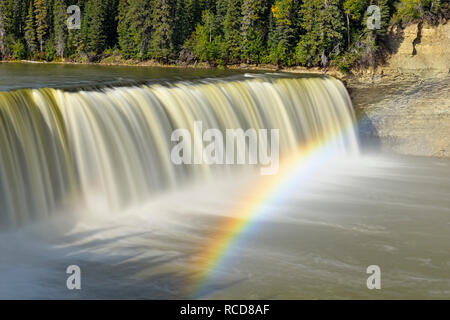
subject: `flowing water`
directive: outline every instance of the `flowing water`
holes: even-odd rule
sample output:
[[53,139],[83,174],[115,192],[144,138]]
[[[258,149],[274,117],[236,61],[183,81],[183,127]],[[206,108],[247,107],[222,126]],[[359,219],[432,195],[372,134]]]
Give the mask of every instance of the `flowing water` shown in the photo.
[[[254,73],[250,74],[146,68],[135,69],[83,66],[0,65],[0,164],[0,298],[268,298],[450,298],[450,162],[444,159],[424,158],[361,153],[356,131],[357,123],[348,94],[340,81],[328,77]],[[201,121],[205,129],[280,129],[280,168],[275,176],[261,176],[255,165],[176,165],[171,160],[171,135],[174,129],[186,129],[195,137],[193,121]],[[82,289],[69,291],[66,287],[66,267],[77,264],[82,270]],[[367,290],[366,267],[378,264],[382,273],[382,290]],[[193,140],[195,154],[202,153],[207,143]],[[245,159],[249,148],[239,151]]]

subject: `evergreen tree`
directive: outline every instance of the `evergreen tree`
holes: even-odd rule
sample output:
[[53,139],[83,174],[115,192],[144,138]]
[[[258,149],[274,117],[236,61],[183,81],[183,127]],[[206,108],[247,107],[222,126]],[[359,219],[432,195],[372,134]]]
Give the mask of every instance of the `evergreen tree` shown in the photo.
[[278,65],[288,65],[292,64],[292,50],[295,41],[294,30],[295,26],[292,19],[294,15],[293,10],[294,9],[293,0],[277,0],[271,9],[272,17],[273,15],[272,28],[269,36],[270,58],[271,62]]
[[268,6],[266,0],[243,0],[242,9],[241,40],[242,38],[242,58],[248,63],[252,62],[259,63],[261,57],[264,49],[265,34],[267,33],[267,25],[265,17],[267,14],[267,8]]
[[197,18],[198,2],[197,0],[175,0],[174,25],[173,34],[173,42],[175,49],[180,50],[182,46],[186,40],[192,33],[197,22],[196,19]]
[[25,39],[29,53],[32,55],[37,51],[36,32],[36,27],[34,15],[34,10],[33,3],[31,0],[30,3],[28,13],[26,20],[25,33]]
[[149,48],[151,39],[152,25],[152,3],[147,0],[136,0],[131,3],[130,9],[128,13],[131,21],[130,26],[130,30],[134,44],[135,51],[138,58],[143,59],[148,58],[149,54]]
[[114,47],[118,40],[118,22],[116,17],[118,16],[118,8],[119,0],[104,0],[105,4],[104,32],[106,36],[105,43],[106,46],[111,48]]
[[151,42],[151,54],[153,58],[166,62],[169,60],[169,56],[172,52],[173,47],[172,38],[171,17],[171,13],[170,9],[169,0],[156,0],[153,12],[153,17],[152,21],[153,27],[153,32]]
[[[76,56],[82,53],[84,49],[83,37],[82,30],[78,29],[69,29],[67,33],[67,55],[76,55]],[[80,8],[81,12],[84,12],[85,2],[87,0],[79,0],[74,4],[76,5]],[[83,17],[83,15],[81,15],[81,20]]]
[[9,22],[10,26],[9,27],[9,33],[14,35],[15,39],[23,38],[25,17],[26,17],[28,8],[26,0],[9,0],[8,8]]
[[0,0],[0,52],[4,57],[6,54],[6,46],[7,31],[8,26],[7,5],[7,0]]
[[391,14],[389,5],[388,0],[376,0],[376,4],[380,9],[381,20],[380,23],[380,29],[375,32],[380,35],[384,35],[387,31],[388,26],[390,21]]
[[34,0],[35,15],[36,23],[36,36],[39,43],[41,54],[44,50],[44,45],[46,40],[47,32],[48,34],[47,12],[47,7],[45,1],[46,0]]
[[151,39],[152,23],[152,6],[150,2],[146,0],[137,0],[133,1],[121,0],[119,7],[118,31],[119,37],[119,43],[122,53],[125,58],[138,58],[143,59],[148,57],[149,53],[149,47]]
[[88,52],[96,54],[101,52],[105,49],[106,41],[106,34],[104,30],[105,26],[105,11],[104,2],[101,0],[88,0],[85,7],[85,12],[82,21],[81,31],[83,40],[83,45],[82,49]]
[[240,31],[242,23],[241,10],[242,0],[227,0],[227,10],[223,22],[224,41],[224,45],[222,53],[223,58],[227,60],[227,62],[235,62],[240,56],[240,52],[241,36]]
[[202,23],[199,23],[196,28],[193,41],[193,47],[192,49],[195,55],[200,61],[204,61],[213,62],[218,59],[219,55],[218,48],[219,48],[218,43],[222,39],[216,35],[217,31],[214,14],[208,10],[204,10],[202,17]]
[[351,43],[351,37],[352,33],[361,31],[361,27],[363,26],[362,22],[362,18],[369,4],[368,0],[345,0],[343,4],[346,22],[347,43],[347,47],[349,47]]
[[53,9],[54,17],[54,40],[55,50],[58,57],[64,58],[64,55],[66,47],[67,32],[66,19],[66,9],[63,0],[54,0],[54,11]]
[[228,6],[228,1],[230,0],[216,0],[216,22],[218,26],[222,26],[224,21],[224,18],[227,12]]
[[301,36],[300,41],[297,46],[296,53],[297,61],[304,65],[316,65],[327,66],[331,54],[337,56],[341,51],[343,43],[343,36],[345,29],[343,17],[343,13],[340,8],[338,0],[305,0],[301,8],[300,12],[302,16],[302,28],[307,32]]
[[130,31],[131,31],[131,20],[128,13],[130,9],[130,5],[128,0],[120,0],[119,4],[118,15],[118,41],[120,48],[121,53],[124,58],[128,59],[135,56],[135,50],[134,41]]

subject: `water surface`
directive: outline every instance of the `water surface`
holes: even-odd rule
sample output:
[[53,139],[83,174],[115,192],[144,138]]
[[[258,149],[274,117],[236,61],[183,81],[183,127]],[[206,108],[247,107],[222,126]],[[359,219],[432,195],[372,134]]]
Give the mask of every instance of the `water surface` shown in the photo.
[[[359,151],[351,106],[343,86],[330,78],[271,75],[246,76],[228,71],[70,65],[0,64],[0,90],[27,88],[70,88],[70,92],[54,89],[22,90],[0,94],[0,109],[2,118],[0,168],[0,222],[0,298],[15,299],[138,299],[183,298],[251,299],[450,299],[450,161],[446,159],[391,155],[374,150],[370,154]],[[157,150],[170,150],[170,131],[179,127],[188,127],[193,119],[202,119],[210,126],[280,128],[284,154],[288,155],[300,146],[328,152],[311,153],[309,162],[283,184],[262,198],[254,215],[245,215],[239,208],[251,207],[271,178],[259,176],[251,166],[211,169],[205,166],[178,168],[171,163],[167,153]],[[77,264],[82,270],[82,290],[69,291],[66,287],[66,267]],[[369,290],[366,284],[370,264],[381,267],[381,290]],[[228,241],[219,247],[217,237],[231,225],[243,227],[230,230]],[[215,248],[219,260],[203,254]]]

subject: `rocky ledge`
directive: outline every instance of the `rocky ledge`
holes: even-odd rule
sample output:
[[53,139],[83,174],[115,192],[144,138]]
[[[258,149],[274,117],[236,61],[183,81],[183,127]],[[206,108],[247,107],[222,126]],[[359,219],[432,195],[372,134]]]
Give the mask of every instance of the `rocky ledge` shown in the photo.
[[386,64],[372,72],[345,80],[352,98],[357,113],[360,136],[364,146],[370,146],[405,154],[427,156],[450,157],[450,23],[437,26],[423,25],[418,24],[409,26],[403,29],[397,28],[391,30],[387,42],[392,53],[388,58]]

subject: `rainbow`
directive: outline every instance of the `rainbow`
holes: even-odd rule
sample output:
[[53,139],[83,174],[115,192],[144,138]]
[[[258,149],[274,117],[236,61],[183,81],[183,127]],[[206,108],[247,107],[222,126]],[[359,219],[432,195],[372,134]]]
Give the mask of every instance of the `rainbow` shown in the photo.
[[232,218],[226,218],[221,226],[221,230],[208,244],[197,257],[195,269],[198,270],[193,278],[190,293],[193,298],[200,298],[206,294],[205,288],[212,274],[224,261],[227,255],[242,236],[264,213],[265,209],[268,204],[275,203],[279,197],[287,192],[290,188],[291,184],[315,173],[322,166],[334,156],[333,142],[348,131],[354,130],[354,122],[345,125],[345,129],[340,132],[335,132],[332,137],[316,141],[283,159],[279,171],[276,175],[261,177],[259,183],[254,183],[257,187],[240,206],[236,207],[233,211]]

